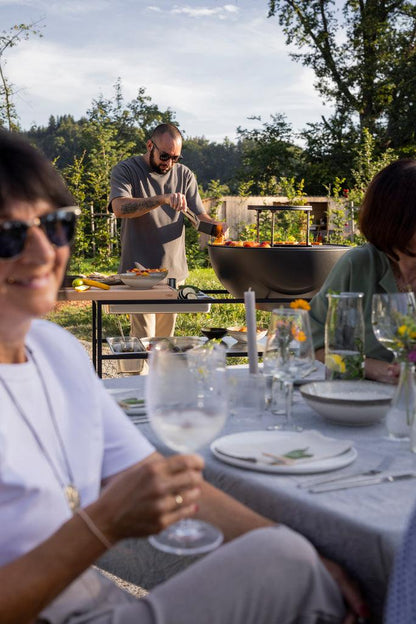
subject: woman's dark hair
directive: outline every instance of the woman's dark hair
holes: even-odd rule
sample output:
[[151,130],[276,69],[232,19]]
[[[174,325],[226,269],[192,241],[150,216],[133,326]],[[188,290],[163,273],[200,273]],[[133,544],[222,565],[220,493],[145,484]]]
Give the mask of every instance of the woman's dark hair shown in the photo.
[[74,201],[63,180],[57,171],[41,152],[17,134],[0,129],[0,213],[13,200],[19,200],[31,202],[41,199],[49,202],[57,208],[72,205]]
[[366,192],[359,216],[359,228],[368,241],[387,254],[397,260],[399,259],[394,250],[398,250],[410,256],[416,255],[408,249],[409,242],[416,232],[416,160],[410,159],[402,159],[392,163],[379,172],[373,179]]

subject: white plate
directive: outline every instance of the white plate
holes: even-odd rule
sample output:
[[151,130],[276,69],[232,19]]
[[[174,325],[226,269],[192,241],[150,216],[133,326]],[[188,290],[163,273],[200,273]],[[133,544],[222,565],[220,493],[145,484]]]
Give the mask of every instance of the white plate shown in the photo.
[[167,276],[167,271],[161,271],[163,272],[151,273],[147,276],[139,275],[132,273],[127,273],[119,274],[118,276],[124,284],[131,288],[143,290],[144,289],[150,289],[155,285],[161,282]]
[[[139,397],[137,391],[130,389],[107,389],[108,392],[125,412],[126,414],[131,415],[142,415],[146,414],[146,407],[143,401],[144,401],[142,397]],[[140,403],[136,405],[129,405],[129,401],[133,400],[139,401]]]
[[315,359],[314,365],[314,369],[311,373],[304,377],[295,379],[293,384],[297,386],[316,381],[325,381],[325,365],[321,362]]
[[[307,474],[331,471],[347,466],[357,458],[357,452],[350,441],[333,439],[324,436],[317,431],[290,432],[280,431],[248,431],[222,437],[212,442],[210,448],[215,457],[225,463],[250,470],[283,474]],[[282,455],[296,449],[303,449],[307,448],[317,459],[301,459],[290,465],[275,465],[267,463],[268,459],[261,454],[267,452],[277,455]],[[258,458],[258,463],[254,463],[221,455],[215,448],[237,456],[254,457]]]

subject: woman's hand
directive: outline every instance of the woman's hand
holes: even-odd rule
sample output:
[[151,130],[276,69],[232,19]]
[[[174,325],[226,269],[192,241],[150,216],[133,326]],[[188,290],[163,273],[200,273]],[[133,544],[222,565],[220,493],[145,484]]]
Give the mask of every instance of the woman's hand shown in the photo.
[[397,384],[400,373],[400,367],[398,363],[388,363],[388,362],[371,358],[366,358],[365,363],[365,377],[368,379],[391,384]]
[[369,607],[364,600],[357,583],[351,579],[341,566],[331,560],[321,557],[321,561],[335,581],[343,597],[347,607],[347,614],[342,624],[353,624],[359,621],[365,622],[370,615]]
[[201,457],[194,455],[176,455],[166,458],[156,455],[151,460],[134,466],[112,478],[97,501],[86,509],[90,517],[111,543],[127,537],[142,537],[157,533],[176,521],[194,515],[198,508],[197,504],[201,491],[203,461]]

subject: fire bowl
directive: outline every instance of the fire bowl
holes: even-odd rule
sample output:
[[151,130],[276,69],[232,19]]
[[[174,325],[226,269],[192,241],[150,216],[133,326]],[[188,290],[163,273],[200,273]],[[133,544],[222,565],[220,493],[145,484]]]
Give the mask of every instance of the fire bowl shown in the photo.
[[244,293],[250,286],[255,292],[257,298],[279,298],[291,300],[300,297],[312,297],[320,288],[334,265],[349,248],[348,246],[323,245],[315,246],[287,245],[276,245],[270,248],[252,247],[231,247],[208,244],[210,262],[220,282],[230,294],[238,298],[243,297]]

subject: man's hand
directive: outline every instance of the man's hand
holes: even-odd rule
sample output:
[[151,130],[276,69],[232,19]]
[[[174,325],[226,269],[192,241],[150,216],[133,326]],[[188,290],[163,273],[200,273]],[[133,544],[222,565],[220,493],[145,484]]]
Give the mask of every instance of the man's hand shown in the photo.
[[174,193],[166,195],[165,194],[166,201],[174,210],[178,212],[186,208],[187,204],[185,195],[181,193],[177,192],[178,193]]
[[217,225],[221,230],[222,236],[227,237],[229,233],[229,228],[228,223],[215,220],[212,218],[206,213],[203,213],[198,215],[199,220]]
[[201,457],[194,455],[175,455],[167,458],[158,458],[134,466],[112,478],[97,501],[87,509],[90,516],[108,539],[113,542],[129,537],[142,537],[159,532],[171,524],[196,513],[197,509],[196,503],[200,496],[201,490],[203,461]]

